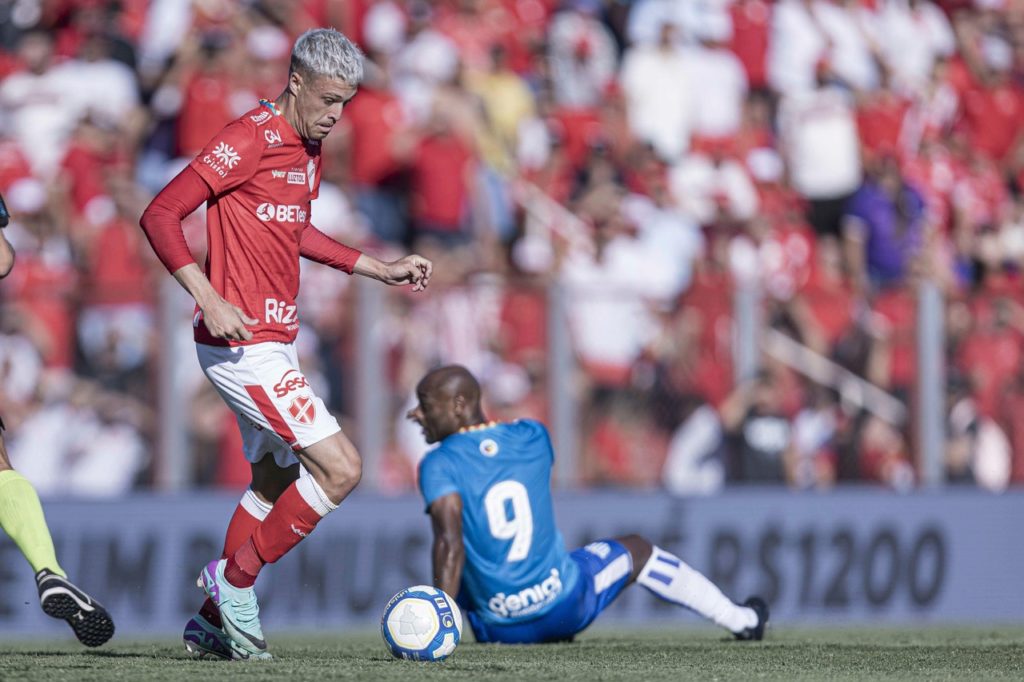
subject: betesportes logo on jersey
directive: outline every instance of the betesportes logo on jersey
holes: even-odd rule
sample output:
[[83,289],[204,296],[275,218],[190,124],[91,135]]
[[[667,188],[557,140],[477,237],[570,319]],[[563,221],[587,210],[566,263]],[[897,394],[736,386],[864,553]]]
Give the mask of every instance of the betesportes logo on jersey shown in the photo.
[[305,208],[297,205],[277,205],[269,203],[262,203],[256,209],[255,214],[263,222],[275,221],[280,222],[305,223],[307,219],[307,212]]
[[535,612],[556,599],[563,589],[558,568],[552,568],[548,578],[532,586],[525,588],[514,594],[507,594],[500,592],[491,597],[488,602],[488,608],[495,614],[504,618],[524,616]]

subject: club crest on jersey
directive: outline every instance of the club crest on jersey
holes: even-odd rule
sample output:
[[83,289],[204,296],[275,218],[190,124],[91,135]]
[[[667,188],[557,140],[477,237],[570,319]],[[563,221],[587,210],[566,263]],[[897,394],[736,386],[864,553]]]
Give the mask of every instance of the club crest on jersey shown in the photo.
[[289,414],[298,422],[308,425],[314,422],[316,414],[315,409],[315,405],[312,398],[306,395],[302,395],[294,398],[288,408]]
[[314,178],[316,170],[316,163],[314,160],[310,159],[307,164],[306,174],[308,179],[308,185],[311,192],[313,191]]
[[480,442],[479,449],[481,454],[487,457],[493,457],[498,454],[499,450],[498,444],[492,439],[488,438]]
[[275,147],[280,146],[283,144],[281,135],[277,130],[268,129],[264,131],[265,139],[269,147]]

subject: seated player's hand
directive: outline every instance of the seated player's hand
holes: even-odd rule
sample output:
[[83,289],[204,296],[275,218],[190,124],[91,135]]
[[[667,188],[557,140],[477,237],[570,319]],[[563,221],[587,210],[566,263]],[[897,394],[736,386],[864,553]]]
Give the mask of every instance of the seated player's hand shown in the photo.
[[432,271],[432,262],[421,256],[413,254],[388,264],[385,271],[384,282],[390,285],[396,285],[413,284],[412,291],[426,290]]
[[258,320],[249,317],[238,307],[222,299],[203,309],[203,321],[211,335],[217,338],[233,341],[250,340],[253,335],[245,326],[257,324]]

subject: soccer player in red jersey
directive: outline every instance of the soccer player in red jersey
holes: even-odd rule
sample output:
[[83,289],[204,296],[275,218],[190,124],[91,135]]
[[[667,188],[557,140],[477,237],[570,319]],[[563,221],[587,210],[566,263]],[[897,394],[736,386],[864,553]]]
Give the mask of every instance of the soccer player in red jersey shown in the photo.
[[[229,522],[222,558],[205,566],[198,581],[209,597],[198,615],[188,622],[184,636],[187,649],[195,655],[237,659],[270,658],[260,625],[254,585],[262,566],[277,561],[311,532],[355,487],[361,476],[361,457],[300,371],[294,343],[299,324],[295,300],[299,287],[299,256],[392,285],[411,285],[414,292],[427,288],[432,262],[415,254],[387,263],[330,239],[310,223],[310,201],[316,197],[321,174],[321,143],[341,116],[345,104],[354,96],[363,74],[362,54],[344,35],[332,29],[313,29],[300,36],[293,47],[287,85],[276,101],[261,100],[258,106],[227,125],[156,197],[142,216],[141,225],[160,260],[197,302],[193,322],[199,360],[204,372],[237,416],[246,455],[252,466],[252,482]],[[205,200],[207,207],[208,254],[204,273],[192,259],[180,223]]]

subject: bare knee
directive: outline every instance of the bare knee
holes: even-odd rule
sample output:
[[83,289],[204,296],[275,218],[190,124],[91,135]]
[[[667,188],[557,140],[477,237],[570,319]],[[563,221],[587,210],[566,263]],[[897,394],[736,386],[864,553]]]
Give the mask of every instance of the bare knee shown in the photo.
[[632,558],[633,569],[631,577],[631,581],[636,580],[643,568],[647,563],[653,551],[653,546],[651,542],[642,536],[635,534],[632,534],[615,539],[626,548]]
[[322,470],[322,476],[317,476],[317,481],[332,503],[339,504],[360,482],[362,474],[362,460],[358,453],[353,450],[343,452]]

